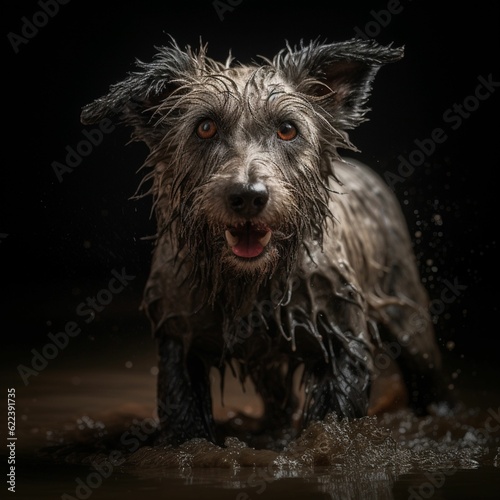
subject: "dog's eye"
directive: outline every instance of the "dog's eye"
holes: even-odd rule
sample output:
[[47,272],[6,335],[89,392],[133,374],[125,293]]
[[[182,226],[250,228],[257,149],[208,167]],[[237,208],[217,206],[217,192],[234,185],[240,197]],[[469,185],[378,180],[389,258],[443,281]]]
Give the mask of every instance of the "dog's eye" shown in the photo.
[[285,122],[281,123],[277,130],[277,134],[280,139],[284,141],[290,141],[294,139],[298,134],[297,128],[291,123],[289,122]]
[[196,134],[202,139],[208,139],[212,138],[216,135],[217,131],[217,125],[214,120],[210,119],[203,119],[197,126],[196,130]]

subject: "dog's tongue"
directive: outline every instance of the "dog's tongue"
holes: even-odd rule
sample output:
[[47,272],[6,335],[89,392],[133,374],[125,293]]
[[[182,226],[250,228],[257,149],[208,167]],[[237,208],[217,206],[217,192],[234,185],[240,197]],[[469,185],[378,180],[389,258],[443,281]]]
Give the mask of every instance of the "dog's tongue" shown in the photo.
[[234,254],[240,257],[246,258],[250,258],[255,257],[261,254],[264,248],[259,242],[254,232],[248,232],[239,237],[239,241],[236,245],[231,248]]
[[248,222],[247,224],[226,230],[226,239],[234,254],[243,258],[251,258],[256,257],[262,253],[265,247],[269,242],[271,235],[271,230],[266,228],[257,227]]

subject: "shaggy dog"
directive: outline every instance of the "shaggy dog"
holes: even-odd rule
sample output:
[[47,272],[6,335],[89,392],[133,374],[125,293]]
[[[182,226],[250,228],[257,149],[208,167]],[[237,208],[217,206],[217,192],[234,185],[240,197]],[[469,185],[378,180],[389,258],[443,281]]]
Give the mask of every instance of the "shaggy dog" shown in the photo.
[[[372,381],[377,377],[376,354],[388,344],[407,387],[409,403],[419,413],[425,413],[431,403],[448,399],[439,353],[429,315],[427,294],[421,284],[406,224],[394,195],[374,172],[361,164],[341,158],[338,149],[356,150],[346,133],[364,121],[372,82],[381,65],[401,59],[404,50],[357,39],[333,44],[312,43],[283,49],[273,58],[246,65],[234,63],[230,56],[223,64],[207,57],[206,48],[181,50],[176,43],[160,48],[151,63],[138,62],[138,70],[111,87],[108,94],[83,108],[82,121],[87,125],[112,116],[133,128],[133,139],[146,143],[150,151],[143,167],[149,169],[143,180],[153,198],[157,227],[155,250],[143,303],[159,345],[158,410],[164,440],[175,445],[198,436],[217,442],[208,374],[212,367],[236,370],[242,382],[249,377],[262,399],[265,411],[260,429],[270,433],[292,428],[299,429],[331,412],[347,419],[367,415]],[[302,400],[294,389],[293,377],[300,368]],[[298,425],[292,417],[298,410],[301,415]]]

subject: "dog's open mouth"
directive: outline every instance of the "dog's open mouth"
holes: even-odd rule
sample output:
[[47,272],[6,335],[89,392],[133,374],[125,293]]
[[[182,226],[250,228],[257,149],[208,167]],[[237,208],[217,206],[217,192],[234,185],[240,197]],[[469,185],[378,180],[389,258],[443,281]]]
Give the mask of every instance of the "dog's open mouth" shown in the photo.
[[261,224],[256,224],[249,222],[236,226],[228,227],[225,232],[226,241],[234,254],[239,257],[248,259],[256,257],[260,255],[268,244],[271,238],[272,232],[268,226]]

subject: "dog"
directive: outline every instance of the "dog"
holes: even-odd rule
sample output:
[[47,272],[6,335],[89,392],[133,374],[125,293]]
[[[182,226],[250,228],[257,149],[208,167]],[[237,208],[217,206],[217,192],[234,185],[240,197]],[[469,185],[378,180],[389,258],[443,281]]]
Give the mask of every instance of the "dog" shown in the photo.
[[[274,57],[249,64],[237,64],[230,55],[224,63],[208,58],[206,45],[182,50],[174,40],[160,49],[150,63],[137,61],[137,70],[110,87],[108,94],[83,107],[81,120],[88,125],[110,117],[132,127],[132,140],[145,142],[150,151],[142,167],[147,170],[136,196],[152,195],[157,227],[151,270],[145,289],[142,307],[151,323],[159,347],[158,408],[162,440],[175,446],[196,437],[220,443],[213,416],[209,372],[215,366],[223,375],[229,365],[243,381],[252,380],[265,408],[260,430],[271,434],[282,429],[301,429],[333,412],[343,418],[362,418],[369,411],[371,387],[378,374],[377,357],[388,343],[398,346],[393,356],[407,388],[409,404],[417,414],[425,414],[432,405],[449,399],[441,358],[428,310],[428,295],[421,282],[406,223],[394,194],[375,172],[358,162],[341,156],[339,150],[356,150],[347,133],[366,120],[367,104],[375,75],[383,65],[402,59],[404,49],[356,39],[336,43],[302,42],[293,48],[289,44]],[[294,387],[294,374],[301,370],[302,403]]]

